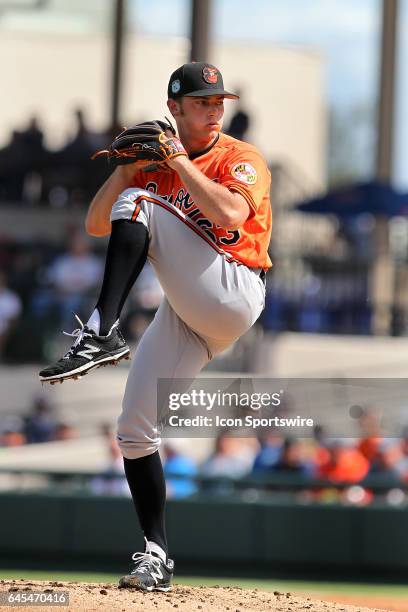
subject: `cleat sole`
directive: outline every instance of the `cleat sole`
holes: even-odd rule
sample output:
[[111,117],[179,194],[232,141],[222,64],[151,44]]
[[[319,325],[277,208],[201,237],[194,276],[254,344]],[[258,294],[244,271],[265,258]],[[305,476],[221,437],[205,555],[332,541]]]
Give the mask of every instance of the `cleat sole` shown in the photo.
[[166,592],[171,591],[173,587],[170,583],[158,585],[147,586],[137,578],[127,576],[120,579],[118,585],[119,589],[138,590],[144,592],[151,592],[155,591],[162,592]]
[[110,356],[99,361],[99,362],[87,364],[76,370],[54,377],[40,377],[41,384],[48,383],[52,385],[59,383],[62,384],[66,380],[78,380],[90,372],[101,367],[105,367],[109,365],[118,365],[119,362],[123,360],[130,360],[130,350],[126,349],[123,353],[118,356]]

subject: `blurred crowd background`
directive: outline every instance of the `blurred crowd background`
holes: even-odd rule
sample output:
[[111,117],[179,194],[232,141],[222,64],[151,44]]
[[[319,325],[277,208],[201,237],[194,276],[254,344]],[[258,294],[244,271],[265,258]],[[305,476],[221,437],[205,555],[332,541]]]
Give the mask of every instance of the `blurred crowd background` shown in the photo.
[[[50,445],[50,458],[56,443],[68,445],[84,434],[80,427],[58,416],[58,398],[29,389],[17,414],[13,414],[13,390],[6,389],[12,369],[34,379],[40,364],[58,357],[66,344],[60,330],[73,331],[75,313],[84,321],[94,305],[103,271],[106,242],[85,236],[83,220],[89,202],[110,171],[103,159],[91,160],[92,153],[107,146],[124,125],[164,114],[167,79],[173,69],[200,51],[222,69],[225,82],[242,93],[240,104],[226,108],[225,132],[258,145],[271,168],[274,226],[270,252],[275,267],[268,275],[266,309],[249,336],[211,366],[218,371],[275,375],[274,359],[267,360],[280,338],[310,338],[308,366],[322,337],[327,346],[335,338],[366,338],[373,342],[365,353],[375,354],[380,339],[404,341],[408,334],[408,196],[406,79],[408,2],[315,0],[311,3],[258,0],[258,11],[249,11],[245,2],[225,0],[209,2],[127,0],[116,2],[100,1],[28,0],[0,2],[0,53],[15,60],[5,67],[8,94],[0,102],[3,120],[0,132],[0,363],[5,389],[0,410],[0,468],[13,464],[19,447]],[[169,441],[162,445],[170,497],[186,497],[202,492],[225,495],[240,480],[245,491],[263,490],[296,495],[304,501],[367,504],[377,500],[391,504],[407,504],[408,462],[408,431],[401,428],[400,438],[385,438],[371,409],[365,407],[354,439],[328,438],[318,426],[308,441],[274,431],[252,439],[221,432],[201,457]],[[123,315],[124,332],[134,346],[154,315],[163,294],[151,268],[147,265],[132,291]],[[92,434],[102,440],[101,474],[85,481],[91,492],[127,494],[113,431],[119,404],[108,420],[95,425]],[[332,350],[333,371],[343,373]],[[264,369],[254,366],[261,352]],[[207,22],[203,8],[211,8]]]
[[[396,506],[408,504],[408,427],[403,428],[400,438],[384,437],[378,411],[375,407],[368,406],[361,410],[357,423],[358,438],[329,437],[322,426],[316,425],[311,436],[300,440],[272,428],[259,430],[258,435],[242,437],[239,430],[223,428],[213,441],[208,439],[204,453],[201,458],[185,440],[165,438],[160,452],[165,470],[168,498],[181,499],[198,494],[227,495],[237,491],[251,495],[254,500],[271,496],[276,500],[283,497],[308,503],[366,505],[373,502]],[[81,436],[81,428],[70,425],[62,419],[56,406],[43,396],[37,395],[30,407],[20,415],[10,414],[3,418],[0,446],[15,449],[24,446],[74,440]],[[124,474],[122,456],[118,447],[113,426],[109,421],[98,421],[94,426],[103,441],[104,467],[99,475],[87,476],[86,469],[82,474],[82,490],[92,494],[115,495],[130,495]],[[58,484],[58,474],[53,473],[54,480],[41,482],[41,487]]]

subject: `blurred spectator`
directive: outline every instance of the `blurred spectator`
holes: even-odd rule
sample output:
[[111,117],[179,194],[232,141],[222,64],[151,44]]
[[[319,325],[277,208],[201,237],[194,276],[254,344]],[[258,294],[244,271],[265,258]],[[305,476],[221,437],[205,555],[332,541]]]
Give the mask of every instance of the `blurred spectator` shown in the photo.
[[29,119],[28,125],[26,130],[21,132],[20,137],[22,145],[29,151],[34,161],[38,156],[44,149],[43,144],[44,135],[39,125],[38,118],[34,116]]
[[66,423],[58,420],[54,406],[45,395],[37,395],[32,400],[32,405],[28,413],[22,417],[12,416],[2,418],[0,424],[0,446],[19,446],[25,444],[35,444],[58,441],[68,440],[74,438],[77,434],[76,430]]
[[235,437],[228,432],[221,432],[216,439],[214,452],[204,463],[201,468],[201,474],[209,476],[224,476],[234,478],[238,478],[243,476],[249,472],[255,455],[254,446],[250,439],[245,439]]
[[116,437],[110,424],[108,423],[102,423],[100,427],[100,432],[108,457],[106,465],[99,476],[97,476],[90,481],[89,485],[91,492],[97,495],[125,495],[129,497],[130,493],[124,471],[123,458],[117,443]]
[[406,427],[403,432],[403,437],[399,441],[396,448],[397,448],[398,454],[396,457],[395,467],[400,476],[403,481],[408,482],[408,428]]
[[108,132],[95,132],[88,129],[84,110],[77,107],[74,111],[75,133],[59,151],[49,151],[44,145],[44,135],[37,117],[29,118],[27,128],[21,130],[13,130],[6,146],[0,150],[0,201],[35,204],[46,202],[58,207],[78,203],[86,205],[109,174],[110,170],[105,159],[99,158],[95,160],[90,159],[95,151],[106,148],[112,139]]
[[110,423],[104,423],[100,424],[100,433],[105,442],[108,459],[108,465],[116,471],[117,468],[119,472],[124,472],[123,465],[123,458],[117,442],[116,436]]
[[328,462],[330,458],[330,454],[327,448],[329,442],[327,437],[327,433],[324,428],[320,424],[316,424],[313,429],[313,440],[311,440],[311,448],[313,448],[313,460],[316,467],[316,471],[319,471],[320,466],[324,465]]
[[379,457],[380,453],[381,453],[380,448],[382,441],[380,419],[376,411],[370,407],[361,408],[361,414],[358,420],[362,435],[357,447],[366,459],[371,463],[375,457]]
[[17,447],[26,444],[26,440],[24,434],[18,431],[6,430],[1,434],[0,439],[0,446],[11,447]]
[[230,136],[239,140],[246,140],[246,135],[248,130],[250,126],[250,117],[248,113],[242,108],[242,93],[239,89],[237,93],[241,96],[238,108],[231,118],[230,122],[228,126],[225,131]]
[[88,241],[80,235],[71,238],[68,248],[68,252],[57,257],[51,264],[46,272],[46,279],[51,287],[40,289],[34,296],[32,303],[34,314],[41,317],[47,316],[52,309],[56,308],[61,322],[68,327],[72,325],[72,312],[83,314],[92,307],[93,291],[99,286],[103,269],[103,265],[101,259],[92,253]]
[[13,130],[10,141],[0,152],[0,194],[3,200],[6,199],[12,202],[31,201],[38,201],[41,196],[42,175],[47,161],[47,152],[43,144],[43,133],[39,125],[37,117],[31,117],[25,130],[21,131]]
[[49,178],[50,183],[48,193],[48,198],[51,205],[61,207],[73,202],[86,205],[107,177],[108,167],[105,160],[100,158],[94,161],[90,158],[97,150],[106,148],[107,144],[104,134],[93,132],[88,128],[84,110],[77,107],[74,111],[74,119],[76,124],[75,135],[65,146],[54,154],[51,172]]
[[[0,260],[4,258],[7,262],[7,266],[9,282],[18,294],[24,304],[28,304],[34,291],[38,286],[38,271],[44,267],[44,263],[52,248],[46,244],[20,242],[9,240],[0,242]],[[3,263],[0,261],[0,268]]]
[[135,291],[133,297],[134,302],[140,307],[146,310],[156,310],[160,304],[164,294],[163,290],[157,278],[153,268],[149,262],[146,263],[135,284]]
[[54,407],[45,396],[42,395],[34,398],[31,410],[25,418],[23,431],[26,438],[27,443],[42,443],[54,440],[57,427],[57,421],[55,417],[55,411]]
[[0,423],[0,447],[10,447],[21,446],[26,444],[26,438],[22,431],[22,419],[18,416],[13,415],[11,416],[2,416]]
[[244,140],[249,127],[250,123],[249,115],[245,112],[239,109],[232,117],[229,125],[226,131],[227,134],[239,140]]
[[[197,492],[197,486],[194,481],[194,476],[197,475],[197,467],[194,461],[186,455],[178,451],[173,444],[166,442],[163,446],[163,465],[166,482],[167,498],[182,498],[187,497]],[[173,476],[179,476],[176,478]]]
[[76,159],[84,154],[93,154],[97,149],[102,147],[104,143],[103,133],[93,132],[88,128],[86,118],[85,111],[81,108],[76,108],[74,111],[74,118],[76,125],[76,132],[72,140],[67,143],[61,152],[67,156],[72,156]]
[[371,458],[370,465],[369,476],[383,476],[390,480],[399,480],[399,475],[397,467],[397,455],[395,447],[391,444],[385,444],[383,443],[377,447]]
[[265,472],[275,468],[282,456],[284,445],[284,441],[281,435],[274,429],[268,430],[259,437],[261,448],[255,458],[252,470],[255,473]]
[[127,313],[124,324],[125,334],[130,336],[134,340],[139,340],[152,320],[157,309],[163,297],[163,291],[154,271],[150,263],[147,261],[133,288],[127,301],[126,308]]
[[55,429],[54,436],[54,441],[63,441],[70,440],[76,437],[77,433],[75,429],[66,423],[64,422],[57,422]]
[[1,357],[3,348],[8,335],[11,330],[12,326],[21,313],[22,307],[21,301],[19,297],[15,292],[8,288],[5,275],[0,270],[0,357]]
[[287,438],[284,443],[281,455],[273,469],[280,473],[295,474],[306,476],[313,476],[316,467],[308,454],[304,441],[303,443],[299,440],[294,440]]
[[19,133],[15,130],[13,130],[10,137],[10,141],[0,151],[0,192],[2,200],[17,201],[21,201],[22,193],[22,176],[19,159],[20,147]]
[[336,482],[359,482],[367,475],[370,466],[368,461],[358,449],[353,447],[347,446],[346,440],[334,440],[328,449],[329,455],[326,462],[319,467],[317,476],[323,479],[327,479]]

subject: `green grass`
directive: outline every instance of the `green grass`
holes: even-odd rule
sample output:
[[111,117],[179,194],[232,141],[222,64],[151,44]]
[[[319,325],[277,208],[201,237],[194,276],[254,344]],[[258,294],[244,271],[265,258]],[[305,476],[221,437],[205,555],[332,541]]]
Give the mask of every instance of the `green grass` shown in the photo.
[[198,584],[211,586],[215,584],[231,586],[235,585],[248,589],[277,590],[282,592],[323,593],[344,593],[370,595],[392,595],[404,597],[408,597],[408,586],[401,585],[358,583],[322,582],[315,582],[296,580],[280,580],[229,579],[177,577],[177,583],[193,585]]
[[[387,584],[324,582],[319,582],[284,580],[267,580],[220,578],[177,576],[175,581],[179,584],[192,585],[204,585],[237,586],[248,589],[277,590],[283,592],[299,592],[317,595],[327,593],[360,594],[358,595],[408,597],[408,586]],[[80,573],[61,571],[50,572],[30,570],[0,570],[0,579],[20,579],[69,581],[115,583],[118,578],[118,574],[96,573]]]
[[38,570],[27,570],[23,569],[17,570],[8,570],[0,569],[0,579],[16,579],[54,581],[96,582],[115,583],[119,576],[115,574],[101,573],[79,572],[57,571],[50,572]]

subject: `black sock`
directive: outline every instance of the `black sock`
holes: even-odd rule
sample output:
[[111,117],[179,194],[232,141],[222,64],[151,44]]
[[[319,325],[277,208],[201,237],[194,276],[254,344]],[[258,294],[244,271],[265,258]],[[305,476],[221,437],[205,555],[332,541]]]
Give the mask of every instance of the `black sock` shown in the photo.
[[104,276],[101,292],[96,307],[100,316],[100,335],[107,335],[120,314],[124,303],[137,277],[141,271],[146,261],[149,243],[147,228],[143,224],[121,219],[112,222],[112,229],[107,252]]
[[147,540],[152,541],[159,545],[165,552],[167,558],[168,552],[165,528],[165,512],[166,490],[164,475],[159,453],[158,451],[150,455],[141,458],[133,459],[124,458],[124,466],[127,479],[141,527]]

